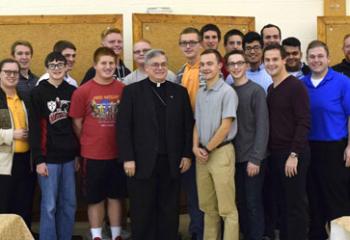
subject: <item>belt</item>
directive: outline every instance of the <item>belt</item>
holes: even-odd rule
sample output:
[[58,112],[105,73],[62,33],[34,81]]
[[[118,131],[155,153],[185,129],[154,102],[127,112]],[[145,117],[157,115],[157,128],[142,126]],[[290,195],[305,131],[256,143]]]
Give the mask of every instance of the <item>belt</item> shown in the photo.
[[[214,149],[212,151],[216,149],[220,148],[228,144],[232,143],[232,138],[231,140],[227,140],[221,143]],[[203,144],[199,144],[199,145],[201,148],[205,148],[206,150],[206,148]]]

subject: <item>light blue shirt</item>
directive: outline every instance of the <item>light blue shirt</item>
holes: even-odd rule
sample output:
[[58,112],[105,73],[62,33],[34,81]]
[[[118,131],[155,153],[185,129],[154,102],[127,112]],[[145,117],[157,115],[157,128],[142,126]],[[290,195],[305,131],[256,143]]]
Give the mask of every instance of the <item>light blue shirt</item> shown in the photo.
[[[252,69],[247,70],[246,74],[247,78],[261,86],[264,90],[266,94],[267,92],[268,87],[272,84],[272,80],[271,76],[267,73],[263,64],[262,63],[259,67],[259,69],[255,71],[250,70]],[[234,80],[230,73],[226,79],[226,84],[227,82],[230,86],[231,85],[234,83]]]

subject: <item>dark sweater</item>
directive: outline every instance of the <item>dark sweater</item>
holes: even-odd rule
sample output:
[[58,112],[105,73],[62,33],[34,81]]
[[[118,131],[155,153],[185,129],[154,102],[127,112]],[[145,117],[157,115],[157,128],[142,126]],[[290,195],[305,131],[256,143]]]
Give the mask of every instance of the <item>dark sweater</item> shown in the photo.
[[260,163],[266,156],[269,129],[268,120],[268,111],[266,101],[266,95],[264,89],[257,84],[249,80],[248,82],[240,86],[233,86],[238,96],[239,102],[237,112],[237,117],[238,131],[234,141],[236,152],[236,162],[251,162],[260,166]]
[[74,160],[74,157],[78,155],[78,142],[73,131],[72,122],[71,118],[68,115],[71,97],[75,89],[76,88],[63,81],[57,88],[47,81],[42,81],[39,85],[32,90],[30,101],[30,119],[29,123],[30,135],[30,141],[32,157],[36,164],[45,163],[62,163]]
[[350,77],[350,63],[345,59],[343,59],[341,63],[337,64],[336,65],[332,67],[335,71],[339,72],[349,77]]
[[298,79],[290,75],[275,88],[271,85],[268,89],[268,93],[267,100],[269,111],[270,134],[269,139],[269,148],[271,152],[291,152],[302,153],[308,144],[307,139],[310,127],[310,109],[308,93],[303,83]]

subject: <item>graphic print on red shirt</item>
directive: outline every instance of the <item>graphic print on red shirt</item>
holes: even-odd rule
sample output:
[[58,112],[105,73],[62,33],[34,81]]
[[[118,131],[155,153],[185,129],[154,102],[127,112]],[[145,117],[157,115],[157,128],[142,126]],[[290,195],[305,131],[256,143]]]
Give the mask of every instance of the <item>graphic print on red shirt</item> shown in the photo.
[[124,85],[118,81],[114,81],[107,85],[103,85],[99,84],[94,81],[89,81],[74,92],[71,103],[69,115],[73,118],[83,118],[83,124],[80,138],[81,148],[81,155],[86,158],[91,159],[109,160],[118,157],[118,151],[116,143],[116,116]]

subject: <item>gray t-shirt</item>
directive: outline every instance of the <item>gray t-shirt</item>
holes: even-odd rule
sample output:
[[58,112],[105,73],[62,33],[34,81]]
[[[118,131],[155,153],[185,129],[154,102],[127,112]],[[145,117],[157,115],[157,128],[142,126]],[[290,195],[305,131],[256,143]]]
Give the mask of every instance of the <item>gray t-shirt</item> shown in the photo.
[[226,84],[221,77],[212,87],[211,89],[207,89],[205,85],[198,90],[196,101],[195,114],[196,125],[198,132],[200,144],[207,145],[211,138],[213,137],[220,126],[223,119],[228,118],[234,118],[234,120],[229,133],[224,141],[230,140],[234,138],[237,132],[237,126],[236,113],[238,102],[238,98],[236,93],[233,88]]
[[[136,69],[136,70],[132,72],[124,78],[123,78],[122,82],[126,85],[128,85],[143,80],[148,77],[146,73],[144,72],[142,72],[138,69]],[[168,75],[167,73],[166,80],[167,80],[171,82],[175,82],[176,80],[176,76],[172,71],[168,70]]]
[[269,130],[268,107],[267,109],[266,95],[263,88],[250,80],[242,86],[233,86],[238,96],[239,102],[237,111],[238,127],[238,131],[234,141],[236,152],[236,162],[251,162],[260,166],[260,162],[266,157]]

